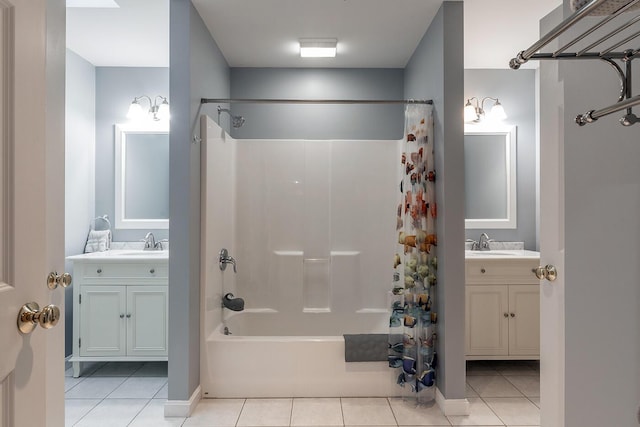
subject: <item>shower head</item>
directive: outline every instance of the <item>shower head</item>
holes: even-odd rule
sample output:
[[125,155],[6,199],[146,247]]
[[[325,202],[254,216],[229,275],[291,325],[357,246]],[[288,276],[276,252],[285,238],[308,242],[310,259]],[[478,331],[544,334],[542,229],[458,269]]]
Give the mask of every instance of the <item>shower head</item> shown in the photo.
[[232,126],[235,128],[239,128],[243,126],[245,120],[243,116],[238,116],[232,115],[229,109],[222,108],[219,106],[217,107],[218,115],[218,125],[220,122],[220,116],[222,112],[225,112],[229,114],[231,118],[232,122]]

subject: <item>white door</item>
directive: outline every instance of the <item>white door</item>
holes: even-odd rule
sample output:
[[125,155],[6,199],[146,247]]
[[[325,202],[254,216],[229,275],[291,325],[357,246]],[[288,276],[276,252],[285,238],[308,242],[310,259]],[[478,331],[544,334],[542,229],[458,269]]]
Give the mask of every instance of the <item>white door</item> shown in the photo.
[[64,103],[64,2],[39,0],[0,0],[0,347],[0,426],[46,426],[61,427],[64,423],[64,320],[48,331],[38,326],[31,334],[23,335],[18,332],[17,319],[20,308],[24,303],[35,302],[41,306],[55,304],[64,312],[63,289],[49,290],[45,280],[50,271],[61,271],[64,266]]
[[558,80],[558,61],[540,61],[540,157],[539,162],[540,190],[540,265],[554,265],[558,271],[558,278],[554,281],[542,280],[540,286],[540,363],[541,427],[564,427],[565,389],[565,330],[564,307],[564,141],[564,112],[563,83]]

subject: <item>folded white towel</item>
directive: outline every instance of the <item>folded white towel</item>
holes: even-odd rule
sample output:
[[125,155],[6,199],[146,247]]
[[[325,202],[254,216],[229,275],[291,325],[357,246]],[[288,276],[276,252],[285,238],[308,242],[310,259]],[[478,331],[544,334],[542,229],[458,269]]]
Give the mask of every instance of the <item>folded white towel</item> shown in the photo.
[[84,251],[85,253],[100,252],[104,251],[109,250],[111,241],[111,230],[90,230],[88,236]]

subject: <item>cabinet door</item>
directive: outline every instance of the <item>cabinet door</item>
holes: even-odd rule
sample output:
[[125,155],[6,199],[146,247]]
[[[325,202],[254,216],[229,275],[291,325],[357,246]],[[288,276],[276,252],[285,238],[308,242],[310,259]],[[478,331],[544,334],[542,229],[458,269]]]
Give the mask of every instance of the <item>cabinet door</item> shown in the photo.
[[127,356],[167,356],[168,352],[167,339],[168,326],[167,321],[167,286],[127,286]]
[[509,355],[527,355],[538,356],[540,352],[540,302],[539,285],[509,285],[509,304],[510,314],[509,337]]
[[80,328],[80,356],[124,356],[126,352],[125,321],[126,297],[125,286],[83,286],[81,291],[80,314],[79,324]]
[[466,355],[507,355],[509,347],[508,341],[509,335],[508,328],[509,324],[508,314],[508,287],[504,285],[482,286],[466,286]]

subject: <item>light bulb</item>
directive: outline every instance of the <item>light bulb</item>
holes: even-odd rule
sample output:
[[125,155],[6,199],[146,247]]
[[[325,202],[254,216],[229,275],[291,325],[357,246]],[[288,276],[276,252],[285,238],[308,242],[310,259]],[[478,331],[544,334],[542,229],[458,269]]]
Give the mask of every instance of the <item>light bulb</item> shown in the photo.
[[142,107],[138,101],[134,99],[134,101],[130,104],[128,112],[126,116],[129,119],[134,120],[138,120],[144,117],[145,113]]
[[170,118],[170,111],[169,104],[165,99],[160,105],[158,108],[157,117],[161,120],[169,120]]
[[478,119],[478,115],[476,111],[476,108],[468,101],[464,108],[464,121],[466,122],[470,122],[475,121]]
[[495,104],[492,108],[490,112],[491,119],[494,120],[500,121],[504,120],[508,117],[507,116],[502,105],[497,100]]

